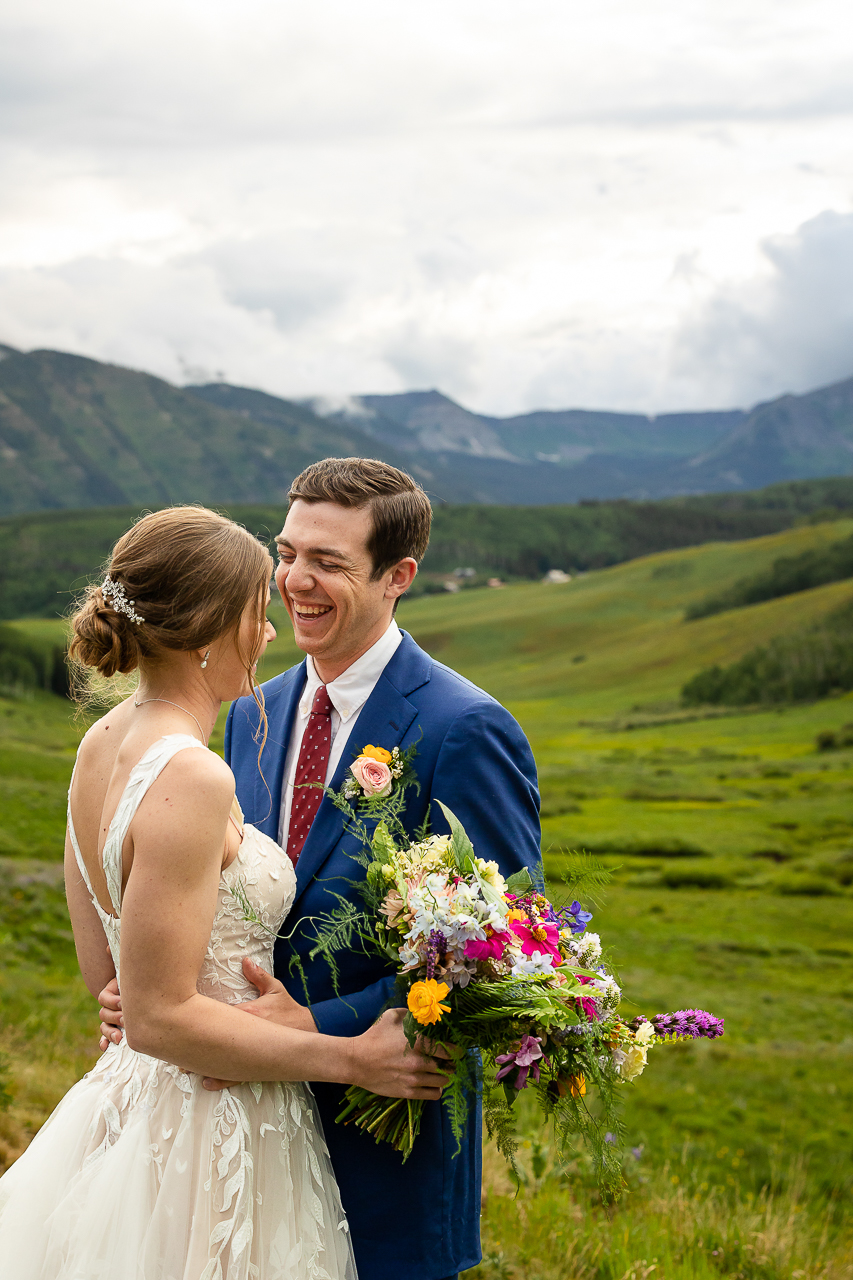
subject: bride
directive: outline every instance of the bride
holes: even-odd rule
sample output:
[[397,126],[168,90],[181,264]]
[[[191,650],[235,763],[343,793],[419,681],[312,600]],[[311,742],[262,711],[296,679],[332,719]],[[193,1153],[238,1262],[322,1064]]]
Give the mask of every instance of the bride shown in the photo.
[[[275,633],[266,618],[272,562],[264,547],[242,528],[205,508],[177,507],[143,517],[116,545],[104,583],[91,589],[72,622],[71,656],[106,677],[139,669],[138,690],[92,726],[81,743],[69,793],[66,869],[68,902],[82,975],[94,996],[114,977],[120,982],[126,1034],[65,1097],[24,1154],[0,1180],[0,1255],[3,1277],[19,1280],[353,1280],[355,1271],[346,1223],[307,1080],[358,1083],[387,1096],[436,1099],[444,1079],[434,1061],[407,1048],[398,1011],[390,1011],[360,1037],[329,1037],[246,1016],[234,1007],[258,995],[246,976],[254,964],[271,973],[273,940],[294,898],[295,870],[282,848],[242,819],[230,769],[206,745],[222,703],[253,692],[256,663]],[[218,1093],[203,1088],[203,1076],[243,1082]],[[248,898],[258,923],[248,921],[236,891]]]

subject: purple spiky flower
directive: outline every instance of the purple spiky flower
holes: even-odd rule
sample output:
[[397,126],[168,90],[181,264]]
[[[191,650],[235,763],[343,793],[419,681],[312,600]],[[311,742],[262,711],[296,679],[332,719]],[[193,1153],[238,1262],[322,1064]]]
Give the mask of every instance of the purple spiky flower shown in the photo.
[[447,939],[441,930],[433,929],[429,935],[427,948],[426,969],[427,980],[434,978],[436,963],[446,954],[447,946]]
[[672,1035],[680,1037],[713,1039],[724,1035],[724,1019],[716,1017],[705,1011],[692,1009],[657,1015],[651,1019],[657,1035],[661,1037]]

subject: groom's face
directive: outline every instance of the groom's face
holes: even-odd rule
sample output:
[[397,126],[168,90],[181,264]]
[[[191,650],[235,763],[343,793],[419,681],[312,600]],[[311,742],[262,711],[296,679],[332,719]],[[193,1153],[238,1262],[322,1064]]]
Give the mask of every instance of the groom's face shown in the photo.
[[397,592],[392,584],[393,570],[373,581],[373,562],[366,546],[373,526],[369,508],[348,509],[329,502],[309,503],[297,499],[292,505],[277,541],[279,561],[275,580],[292,622],[297,645],[313,657],[320,676],[327,681],[335,678],[382,636],[390,621]]

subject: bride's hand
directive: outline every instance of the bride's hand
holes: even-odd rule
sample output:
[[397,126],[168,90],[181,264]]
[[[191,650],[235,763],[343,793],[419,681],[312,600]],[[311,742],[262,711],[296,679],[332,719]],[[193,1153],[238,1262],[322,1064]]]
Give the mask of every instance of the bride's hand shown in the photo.
[[105,1051],[110,1042],[118,1044],[122,1041],[124,1023],[121,1000],[117,982],[114,977],[98,996],[100,1007],[99,1012],[101,1020],[100,1027],[101,1034],[100,1045],[101,1051]]
[[419,1041],[415,1049],[410,1048],[403,1031],[404,1009],[393,1009],[385,1012],[370,1029],[352,1040],[355,1063],[353,1083],[368,1089],[381,1096],[430,1100],[438,1100],[453,1068],[444,1049],[439,1046],[431,1047],[429,1053],[424,1052],[423,1042]]
[[[259,999],[247,1001],[235,1007],[247,1013],[279,1025],[309,1031],[317,1031],[316,1025],[309,1009],[301,1005],[288,993],[283,984],[247,957],[242,960],[242,967],[245,978],[259,990]],[[207,1090],[216,1091],[232,1086],[235,1082],[205,1078],[202,1085]]]

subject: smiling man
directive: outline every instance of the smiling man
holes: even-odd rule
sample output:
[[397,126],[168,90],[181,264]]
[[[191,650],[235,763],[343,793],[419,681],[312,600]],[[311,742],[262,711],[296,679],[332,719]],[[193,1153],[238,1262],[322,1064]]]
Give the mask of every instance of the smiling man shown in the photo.
[[[297,1016],[282,1006],[281,1020],[328,1034],[353,1035],[369,1027],[394,995],[393,968],[354,951],[343,968],[339,995],[324,960],[311,958],[312,930],[304,924],[336,906],[341,895],[359,903],[357,843],[344,829],[341,814],[311,781],[339,788],[350,764],[367,743],[385,748],[417,746],[414,765],[421,791],[409,790],[403,819],[411,832],[429,815],[436,833],[448,830],[434,799],[440,799],[462,820],[480,856],[497,860],[505,876],[539,859],[537,774],[528,743],[516,721],[498,702],[456,673],[431,659],[393,620],[397,603],[411,584],[428,545],[431,511],[427,496],[410,476],[380,461],[328,458],[306,469],[291,485],[289,511],[277,542],[279,557],[276,581],[306,660],[263,686],[269,727],[258,770],[258,711],[251,698],[233,704],[226,729],[226,756],[236,775],[238,797],[247,819],[285,846],[297,869],[297,894],[275,957],[277,976],[303,1006]],[[353,1239],[360,1280],[444,1280],[479,1261],[481,1119],[474,1099],[463,1150],[459,1154],[441,1103],[426,1103],[421,1133],[406,1165],[394,1150],[352,1127],[335,1124],[344,1090],[319,1083],[314,1090]],[[264,994],[253,1011],[278,1018],[275,993]],[[294,977],[290,962],[294,952],[299,956],[306,983]]]

